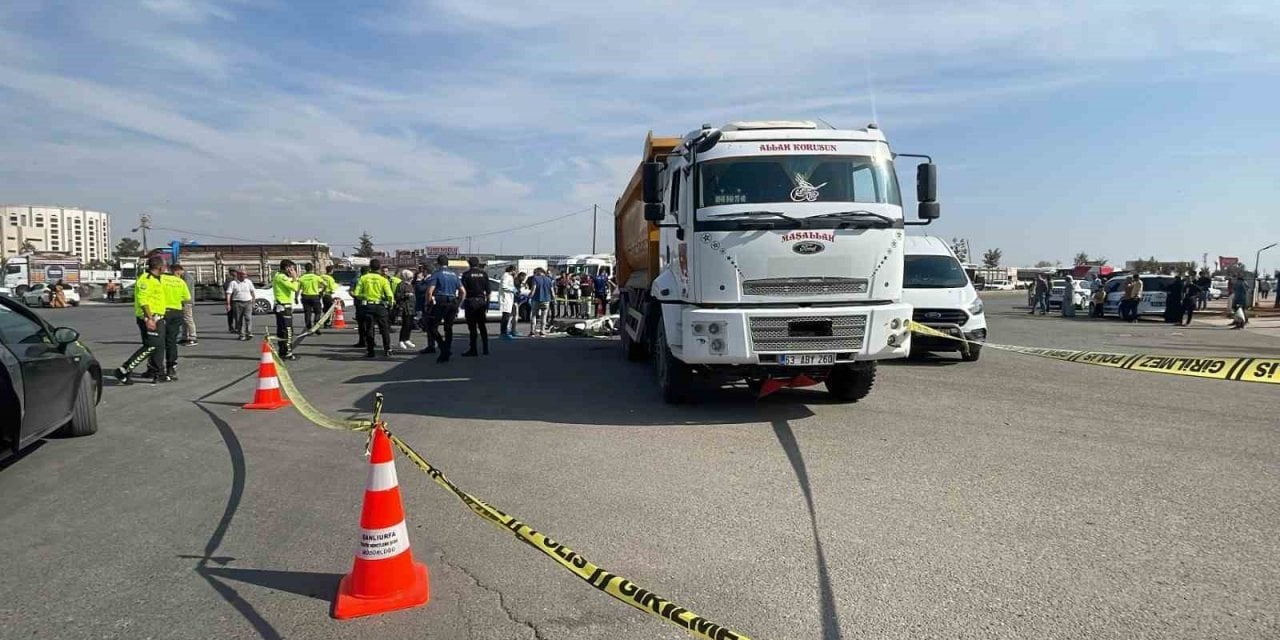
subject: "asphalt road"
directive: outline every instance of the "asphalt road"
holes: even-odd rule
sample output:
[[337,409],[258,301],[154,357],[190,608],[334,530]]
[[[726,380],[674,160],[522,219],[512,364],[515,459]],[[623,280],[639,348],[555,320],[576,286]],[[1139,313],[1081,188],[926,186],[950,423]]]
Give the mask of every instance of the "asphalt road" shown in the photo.
[[[790,390],[756,403],[743,389],[710,390],[692,407],[663,405],[646,366],[626,363],[613,340],[563,338],[494,343],[493,356],[438,365],[423,356],[364,361],[349,331],[310,340],[290,370],[311,401],[334,415],[365,414],[375,392],[385,393],[389,425],[463,488],[543,531],[606,568],[752,638],[1274,638],[1280,636],[1280,428],[1276,419],[1280,388],[1117,371],[990,351],[975,365],[944,358],[883,366],[875,392],[857,405],[831,404],[819,390]],[[432,598],[427,607],[355,621],[331,621],[328,600],[353,557],[366,470],[363,436],[317,429],[291,410],[257,414],[239,408],[252,397],[259,344],[233,341],[215,307],[200,307],[201,345],[184,351],[179,383],[106,388],[99,434],[84,439],[50,439],[0,468],[0,636],[11,638],[535,638],[545,640],[687,637],[683,632],[613,601],[484,521],[400,459],[398,465],[415,555],[430,567]],[[987,296],[993,342],[1104,350],[1277,356],[1280,341],[1248,332],[1028,316],[1014,309],[1022,293]],[[47,313],[56,324],[78,327],[105,366],[116,366],[134,347],[135,330],[124,307],[87,306]]]

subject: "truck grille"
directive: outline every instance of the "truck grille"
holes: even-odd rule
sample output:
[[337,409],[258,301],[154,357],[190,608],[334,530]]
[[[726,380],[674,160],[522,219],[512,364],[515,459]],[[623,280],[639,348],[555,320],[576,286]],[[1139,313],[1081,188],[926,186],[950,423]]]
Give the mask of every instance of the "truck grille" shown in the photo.
[[944,309],[918,308],[913,311],[913,321],[923,324],[947,324],[964,325],[969,319],[968,314],[964,311],[960,309]]
[[868,289],[868,281],[864,279],[829,277],[803,277],[799,278],[786,278],[747,280],[743,282],[743,295],[778,296],[794,296],[856,294],[866,293]]
[[758,352],[836,351],[856,351],[862,348],[865,336],[867,319],[865,315],[854,316],[820,317],[754,317],[750,319],[751,334],[754,350]]

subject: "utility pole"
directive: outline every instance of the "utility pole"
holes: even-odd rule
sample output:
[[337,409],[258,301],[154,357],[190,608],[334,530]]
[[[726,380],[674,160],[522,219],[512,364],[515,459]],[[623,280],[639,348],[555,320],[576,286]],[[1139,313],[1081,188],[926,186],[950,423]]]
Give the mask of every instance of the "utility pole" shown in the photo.
[[140,217],[140,222],[138,227],[132,229],[132,232],[136,233],[141,229],[142,237],[142,251],[145,256],[149,252],[147,237],[147,229],[149,231],[152,220],[150,215],[143,213]]
[[591,253],[594,255],[597,249],[597,228],[598,206],[599,205],[593,204],[593,218],[592,249]]

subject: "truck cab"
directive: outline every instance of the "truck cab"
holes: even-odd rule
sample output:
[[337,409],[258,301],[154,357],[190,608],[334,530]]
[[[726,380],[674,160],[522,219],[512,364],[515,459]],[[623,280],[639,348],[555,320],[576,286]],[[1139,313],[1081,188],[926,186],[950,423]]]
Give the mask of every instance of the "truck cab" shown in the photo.
[[[648,138],[646,157],[615,210],[623,343],[631,358],[655,357],[660,386],[667,401],[683,400],[692,377],[701,374],[743,379],[762,388],[824,382],[835,397],[854,402],[871,390],[877,360],[905,357],[909,351],[911,307],[902,298],[904,219],[893,153],[879,129],[835,130],[807,122],[734,122],[719,129],[705,127],[680,138]],[[918,169],[918,194],[924,223],[938,217],[934,166],[929,162]]]

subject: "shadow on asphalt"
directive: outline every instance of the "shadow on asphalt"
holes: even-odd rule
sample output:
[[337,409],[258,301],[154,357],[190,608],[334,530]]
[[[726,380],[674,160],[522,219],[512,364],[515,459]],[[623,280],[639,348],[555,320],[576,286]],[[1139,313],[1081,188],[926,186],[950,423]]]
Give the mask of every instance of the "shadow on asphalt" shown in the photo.
[[231,580],[325,601],[331,600],[338,587],[343,575],[339,574],[312,572],[298,572],[256,569],[247,569],[220,567],[202,567],[197,570],[204,576]]
[[818,527],[812,491],[805,463],[794,434],[788,422],[784,420],[773,420],[772,427],[778,441],[784,450],[794,472],[803,495],[810,519],[817,563],[818,583],[820,594],[822,634],[822,640],[838,640],[842,637],[829,570]]
[[42,439],[29,445],[14,455],[10,449],[6,448],[3,457],[0,457],[0,471],[6,470],[28,456],[34,453],[45,445],[47,441]]
[[[732,387],[700,386],[688,404],[678,406],[666,405],[660,397],[650,364],[625,362],[617,341],[569,338],[524,339],[515,341],[491,341],[492,356],[465,359],[459,355],[465,348],[465,334],[455,337],[454,357],[449,363],[437,364],[435,355],[403,354],[368,361],[385,364],[386,370],[349,379],[347,383],[379,385],[358,401],[357,407],[372,408],[375,393],[384,393],[387,412],[451,419],[473,419],[515,422],[542,421],[595,426],[630,426],[748,424],[778,420],[799,420],[813,415],[807,404],[830,402],[828,394],[793,390],[776,394],[760,402],[742,385]],[[357,349],[323,348],[302,355],[341,362],[364,359]]]

